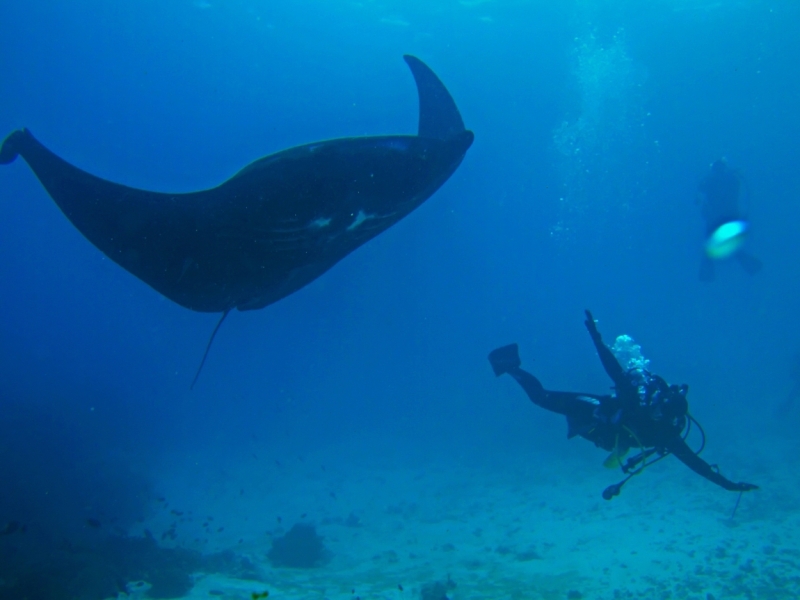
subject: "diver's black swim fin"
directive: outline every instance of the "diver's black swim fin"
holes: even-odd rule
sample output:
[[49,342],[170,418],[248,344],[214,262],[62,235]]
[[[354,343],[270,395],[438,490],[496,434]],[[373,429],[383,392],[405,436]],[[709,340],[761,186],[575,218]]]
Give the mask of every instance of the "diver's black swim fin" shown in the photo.
[[514,343],[494,350],[490,353],[488,357],[493,370],[497,377],[508,372],[512,369],[520,367],[521,363],[518,352],[518,344]]

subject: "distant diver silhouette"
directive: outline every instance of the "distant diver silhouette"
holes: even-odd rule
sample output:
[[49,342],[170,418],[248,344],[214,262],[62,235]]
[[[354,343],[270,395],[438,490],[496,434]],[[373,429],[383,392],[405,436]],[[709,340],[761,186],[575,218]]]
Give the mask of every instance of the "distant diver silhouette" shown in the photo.
[[761,261],[741,248],[749,230],[749,222],[742,204],[748,204],[750,195],[746,182],[739,171],[729,167],[725,158],[720,158],[712,164],[709,172],[698,185],[698,190],[703,197],[699,201],[705,225],[706,243],[699,274],[700,281],[710,282],[715,279],[715,260],[732,256],[748,274],[754,275],[762,269]]
[[[547,410],[564,415],[567,420],[569,438],[580,436],[611,453],[603,464],[608,467],[619,466],[626,475],[623,480],[606,488],[601,495],[608,501],[619,494],[624,484],[632,477],[643,472],[645,468],[671,454],[696,473],[727,490],[740,492],[758,489],[756,485],[743,482],[733,482],[721,475],[718,468],[707,463],[699,457],[705,445],[705,433],[688,411],[688,385],[669,385],[665,380],[643,368],[624,369],[612,352],[603,342],[592,315],[587,309],[585,323],[606,372],[614,383],[614,394],[602,395],[546,390],[536,377],[522,369],[516,343],[496,349],[489,354],[489,360],[496,377],[508,373],[518,382],[532,402]],[[685,443],[692,424],[696,425],[702,434],[702,446],[694,451]],[[638,449],[638,454],[624,461],[624,457],[632,449]],[[647,462],[652,455],[658,455],[654,460]]]
[[[214,189],[184,194],[159,193],[135,189],[98,178],[75,167],[49,151],[25,128],[9,134],[0,149],[0,164],[9,164],[19,155],[24,158],[55,202],[83,235],[112,260],[174,302],[195,311],[223,313],[214,334],[230,310],[258,310],[297,291],[323,274],[347,255],[410,213],[439,189],[457,169],[473,141],[473,133],[466,129],[453,99],[436,75],[419,58],[404,56],[417,84],[419,99],[419,134],[344,138],[318,142],[292,148],[258,159]],[[203,357],[205,363],[213,335]]]
[[793,381],[793,385],[789,392],[782,402],[778,407],[776,411],[776,416],[781,417],[787,415],[794,406],[796,401],[800,396],[800,351],[795,355],[790,374]]

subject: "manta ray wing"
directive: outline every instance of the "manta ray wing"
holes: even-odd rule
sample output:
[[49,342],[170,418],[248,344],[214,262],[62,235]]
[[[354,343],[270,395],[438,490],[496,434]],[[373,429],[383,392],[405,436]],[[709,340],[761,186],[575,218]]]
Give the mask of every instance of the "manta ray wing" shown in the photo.
[[310,283],[354,250],[405,216],[432,195],[458,167],[474,137],[465,128],[454,102],[434,73],[417,58],[406,57],[416,81],[420,99],[419,135],[348,138],[320,142],[288,149],[255,161],[217,188],[188,194],[171,194],[140,190],[104,180],[76,168],[50,151],[25,129],[10,134],[0,150],[0,163],[9,163],[20,154],[73,225],[105,255],[168,298],[189,309],[206,312],[257,309],[269,305]]

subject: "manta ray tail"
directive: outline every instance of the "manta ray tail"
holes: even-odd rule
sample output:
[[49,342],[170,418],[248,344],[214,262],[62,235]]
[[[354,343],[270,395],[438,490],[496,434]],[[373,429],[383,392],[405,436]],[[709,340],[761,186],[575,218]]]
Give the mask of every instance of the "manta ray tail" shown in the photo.
[[26,135],[26,130],[16,130],[7,137],[0,148],[0,164],[8,164],[14,161],[20,153],[20,146]]
[[223,313],[212,333],[209,340],[204,354],[195,376],[190,386],[190,390],[193,388],[198,379],[208,355],[212,344],[215,337],[223,322],[231,310],[229,307]]
[[404,59],[411,70],[417,84],[419,99],[419,116],[418,137],[441,139],[447,139],[465,130],[464,123],[453,99],[443,84],[429,67],[416,57],[405,54]]

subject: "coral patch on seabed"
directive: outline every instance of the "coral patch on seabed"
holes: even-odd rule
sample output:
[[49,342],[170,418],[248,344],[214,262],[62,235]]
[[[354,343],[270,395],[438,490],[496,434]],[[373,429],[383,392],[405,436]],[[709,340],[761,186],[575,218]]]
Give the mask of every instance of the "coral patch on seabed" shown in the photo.
[[438,581],[426,584],[423,585],[420,592],[420,600],[450,600],[448,593],[457,586],[448,575],[447,582],[442,582]]
[[273,546],[267,555],[272,565],[278,567],[303,568],[311,568],[320,566],[329,560],[329,553],[324,546],[322,537],[318,535],[314,526],[309,524],[298,523],[293,526],[288,533],[273,540]]

